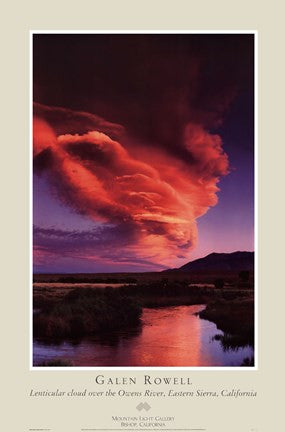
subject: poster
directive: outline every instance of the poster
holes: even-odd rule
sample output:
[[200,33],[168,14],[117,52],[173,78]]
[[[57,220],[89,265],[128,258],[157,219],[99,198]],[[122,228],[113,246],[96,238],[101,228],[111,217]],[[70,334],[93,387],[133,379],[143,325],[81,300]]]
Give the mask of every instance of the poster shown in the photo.
[[234,24],[206,30],[188,25],[186,30],[161,28],[129,30],[131,25],[112,31],[101,25],[90,31],[62,25],[53,30],[47,25],[22,24],[21,31],[25,36],[25,95],[14,111],[26,109],[21,131],[25,133],[26,188],[28,195],[16,203],[24,202],[26,229],[21,246],[34,250],[34,259],[27,252],[24,260],[25,288],[18,294],[22,306],[15,305],[17,327],[24,321],[25,335],[17,339],[7,366],[18,378],[11,393],[21,415],[9,417],[7,424],[22,430],[98,431],[111,430],[210,430],[215,431],[268,430],[268,424],[280,426],[278,415],[272,420],[262,408],[272,398],[278,403],[278,391],[271,393],[269,368],[273,366],[264,343],[265,336],[275,343],[275,334],[270,333],[260,296],[271,306],[264,284],[268,278],[259,265],[265,259],[260,250],[260,213],[258,209],[260,189],[259,162],[263,149],[260,143],[263,129],[259,119],[259,98],[268,95],[259,85],[261,62],[258,51],[269,47],[261,17],[259,26],[250,31]]

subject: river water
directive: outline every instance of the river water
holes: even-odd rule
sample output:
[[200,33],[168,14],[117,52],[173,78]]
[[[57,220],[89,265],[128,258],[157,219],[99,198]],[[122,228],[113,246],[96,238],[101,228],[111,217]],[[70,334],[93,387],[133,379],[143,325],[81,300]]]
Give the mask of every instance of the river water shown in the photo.
[[253,356],[253,348],[248,347],[225,351],[219,340],[213,340],[214,335],[223,334],[214,323],[199,318],[195,313],[201,311],[206,306],[200,305],[169,307],[153,309],[144,308],[142,318],[142,325],[136,329],[116,332],[82,340],[77,342],[66,341],[58,344],[47,344],[43,341],[34,341],[33,353],[34,359],[34,365],[39,365],[50,360],[60,359],[70,362],[72,366],[140,366],[144,367],[183,366],[240,366],[245,358]]

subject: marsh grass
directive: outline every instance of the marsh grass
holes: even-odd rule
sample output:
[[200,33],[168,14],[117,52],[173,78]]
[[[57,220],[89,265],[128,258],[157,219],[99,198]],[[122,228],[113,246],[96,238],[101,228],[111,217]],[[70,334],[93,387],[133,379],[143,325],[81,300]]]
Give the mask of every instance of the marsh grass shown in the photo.
[[189,285],[189,281],[183,280],[174,281],[165,279],[155,281],[141,282],[134,285],[125,285],[115,288],[72,288],[72,284],[63,288],[43,287],[34,289],[33,304],[35,311],[33,322],[34,326],[34,336],[48,339],[61,340],[65,338],[79,339],[83,336],[106,334],[115,334],[117,330],[126,328],[131,329],[138,328],[143,307],[153,308],[184,305],[203,304],[207,305],[206,309],[198,313],[200,317],[216,323],[217,327],[223,331],[224,335],[217,335],[216,339],[220,341],[225,350],[254,344],[254,322],[253,289],[244,289],[233,285],[221,288],[197,285]]
[[224,332],[224,335],[216,335],[215,339],[220,341],[225,350],[238,348],[247,345],[254,346],[254,302],[253,297],[248,297],[246,298],[240,297],[233,299],[228,299],[220,298],[208,303],[206,309],[200,312],[199,311],[199,316],[204,319],[215,322],[218,328]]
[[33,326],[35,337],[59,338],[70,337],[78,337],[135,325],[139,323],[142,309],[138,302],[121,294],[118,290],[111,289],[84,289],[80,288],[71,291],[61,299],[52,303],[47,303],[41,313],[34,315]]

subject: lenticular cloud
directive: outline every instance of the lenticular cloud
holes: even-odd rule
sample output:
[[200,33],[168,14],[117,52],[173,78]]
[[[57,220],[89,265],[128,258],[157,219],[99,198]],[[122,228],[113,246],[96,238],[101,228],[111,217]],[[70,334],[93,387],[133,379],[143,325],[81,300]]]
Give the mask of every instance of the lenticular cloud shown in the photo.
[[[104,238],[104,230],[101,231],[102,237],[101,241],[94,241],[94,251],[90,242],[87,249],[79,252],[84,255],[99,258],[108,255],[115,261],[125,255],[128,259],[143,260],[157,264],[172,265],[177,258],[186,258],[189,251],[195,246],[197,239],[197,218],[206,213],[209,208],[217,203],[217,184],[220,177],[228,173],[228,159],[222,148],[221,138],[206,131],[200,124],[187,123],[184,130],[183,142],[177,145],[182,146],[189,156],[187,161],[175,154],[162,147],[146,145],[126,139],[124,128],[87,113],[74,113],[69,110],[47,108],[40,111],[34,119],[34,169],[37,174],[45,173],[52,189],[59,200],[81,214],[112,228],[120,236],[124,227],[123,250],[111,250],[111,246]],[[78,134],[74,131],[78,126]]]

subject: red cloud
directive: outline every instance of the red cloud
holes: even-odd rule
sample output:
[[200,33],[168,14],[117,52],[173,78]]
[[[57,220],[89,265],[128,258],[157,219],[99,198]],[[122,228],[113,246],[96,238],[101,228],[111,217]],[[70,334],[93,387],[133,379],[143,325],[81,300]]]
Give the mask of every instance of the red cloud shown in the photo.
[[[116,260],[119,256],[133,257],[159,264],[172,265],[173,261],[195,246],[197,239],[196,219],[217,203],[217,184],[220,176],[228,173],[228,159],[222,149],[222,142],[219,136],[208,133],[202,126],[188,123],[185,128],[184,145],[191,162],[186,162],[157,148],[152,149],[136,143],[133,149],[128,145],[128,149],[123,145],[123,141],[113,139],[108,134],[98,130],[86,130],[85,122],[87,113],[75,113],[76,122],[73,121],[72,112],[68,112],[69,123],[61,117],[63,128],[57,119],[56,128],[51,120],[53,114],[51,109],[45,117],[50,123],[36,117],[34,123],[34,156],[35,169],[44,170],[48,173],[50,182],[61,201],[94,220],[100,220],[114,226],[128,225],[131,234],[124,242],[123,251],[119,249],[117,253],[113,251],[112,259]],[[58,130],[66,130],[67,124],[76,124],[82,117],[81,134],[58,134]],[[96,242],[96,256],[106,250]],[[113,125],[100,119],[102,126],[107,124],[110,131]],[[62,108],[60,116],[67,116]],[[107,251],[110,256],[111,246],[107,246]],[[89,244],[88,256],[92,256]],[[114,129],[120,130],[119,124]]]

